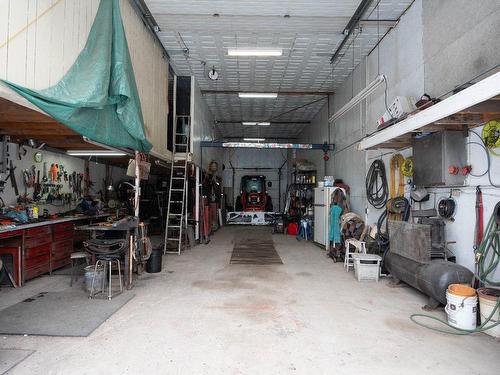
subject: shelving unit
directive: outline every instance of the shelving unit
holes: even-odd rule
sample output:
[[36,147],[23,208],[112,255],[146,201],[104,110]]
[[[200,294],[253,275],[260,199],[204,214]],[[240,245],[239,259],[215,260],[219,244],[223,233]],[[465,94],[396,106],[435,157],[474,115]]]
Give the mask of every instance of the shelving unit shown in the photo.
[[358,150],[389,149],[400,149],[410,147],[414,138],[420,134],[449,130],[465,130],[483,125],[490,120],[500,118],[500,73],[496,73],[424,110],[415,113],[395,124],[374,133],[364,138],[358,145]]

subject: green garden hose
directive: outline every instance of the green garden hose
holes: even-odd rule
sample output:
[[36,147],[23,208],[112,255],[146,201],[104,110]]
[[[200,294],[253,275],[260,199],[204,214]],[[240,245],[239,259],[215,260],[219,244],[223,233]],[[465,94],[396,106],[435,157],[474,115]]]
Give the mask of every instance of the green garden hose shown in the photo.
[[[496,206],[487,226],[484,237],[479,247],[476,251],[477,272],[472,280],[473,286],[476,279],[483,284],[487,284],[493,286],[500,286],[500,282],[495,282],[490,279],[490,275],[493,275],[500,262],[500,201]],[[448,322],[431,315],[423,314],[414,314],[409,317],[413,322],[421,326],[438,332],[455,335],[466,335],[474,333],[483,332],[500,324],[500,320],[488,326],[487,325],[500,308],[500,297],[497,302],[491,313],[488,317],[480,326],[475,329],[471,330],[460,329],[449,324]],[[453,329],[453,331],[430,326],[416,320],[417,317],[429,319],[436,321],[448,327]]]

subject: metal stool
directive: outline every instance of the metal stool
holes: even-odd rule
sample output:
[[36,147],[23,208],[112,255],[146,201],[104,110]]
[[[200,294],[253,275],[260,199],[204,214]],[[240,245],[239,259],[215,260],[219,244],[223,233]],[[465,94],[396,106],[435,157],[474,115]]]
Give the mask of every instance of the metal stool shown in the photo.
[[[72,269],[71,270],[71,276],[70,287],[72,287],[73,283],[77,281],[78,279],[78,271],[77,267],[82,259],[84,260],[87,265],[89,264],[89,260],[90,256],[88,253],[84,252],[75,252],[70,255]],[[76,268],[76,273],[75,271]]]
[[[94,298],[97,293],[105,293],[105,287],[107,282],[108,290],[107,297],[110,301],[114,295],[115,296],[123,292],[123,285],[120,260],[123,253],[127,245],[126,240],[121,239],[117,240],[97,239],[91,239],[93,240],[84,241],[84,245],[88,251],[96,256],[96,262],[94,268],[94,273],[89,298]],[[119,284],[119,291],[114,293],[112,291],[112,270],[114,261],[118,270]],[[99,267],[103,267],[104,273],[102,280],[102,287],[100,291],[95,292],[94,286],[95,288],[96,277]]]

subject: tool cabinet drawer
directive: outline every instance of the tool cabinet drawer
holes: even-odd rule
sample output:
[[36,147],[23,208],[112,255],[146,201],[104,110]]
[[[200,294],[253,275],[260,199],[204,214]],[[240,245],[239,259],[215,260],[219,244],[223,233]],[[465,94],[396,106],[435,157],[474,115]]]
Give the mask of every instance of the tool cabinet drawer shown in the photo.
[[31,279],[49,272],[50,270],[50,266],[48,260],[47,262],[31,268],[25,270],[24,275],[24,279],[27,280]]
[[25,238],[24,243],[24,247],[27,251],[27,249],[40,246],[44,244],[49,244],[53,241],[50,235],[45,235],[47,236],[29,238]]
[[56,234],[69,231],[73,231],[74,229],[74,225],[72,222],[68,222],[66,223],[62,223],[54,225],[54,233]]
[[51,226],[49,225],[44,225],[46,226],[42,226],[28,229],[25,230],[25,237],[34,237],[45,236],[45,235],[49,236],[51,233]]
[[72,228],[68,230],[63,232],[55,232],[53,236],[53,240],[55,241],[59,241],[69,239],[73,239],[74,237],[74,231]]
[[65,258],[54,260],[53,258],[51,261],[51,270],[55,270],[63,267],[70,264],[71,263],[71,259],[69,257],[65,257]]
[[73,239],[68,239],[70,240],[66,240],[53,243],[52,248],[52,255],[53,259],[60,259],[65,257],[69,258],[71,254],[73,251]]
[[27,259],[25,259],[25,268],[28,269],[35,268],[46,264],[48,267],[50,256],[49,254],[44,254],[46,255],[41,255],[36,257],[32,257]]
[[25,259],[27,259],[37,257],[41,255],[46,255],[50,254],[51,249],[51,245],[51,243],[44,244],[37,246],[25,249]]

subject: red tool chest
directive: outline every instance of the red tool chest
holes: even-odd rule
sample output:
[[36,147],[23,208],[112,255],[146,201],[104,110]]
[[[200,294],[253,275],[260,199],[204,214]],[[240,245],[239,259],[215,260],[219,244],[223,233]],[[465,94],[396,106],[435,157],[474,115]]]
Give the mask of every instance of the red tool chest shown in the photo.
[[62,223],[60,224],[55,224],[53,227],[53,240],[51,254],[51,271],[62,267],[71,263],[70,255],[73,251],[74,245],[74,223]]
[[50,260],[51,250],[52,230],[50,225],[27,229],[24,232],[24,280],[26,281],[50,271]]

